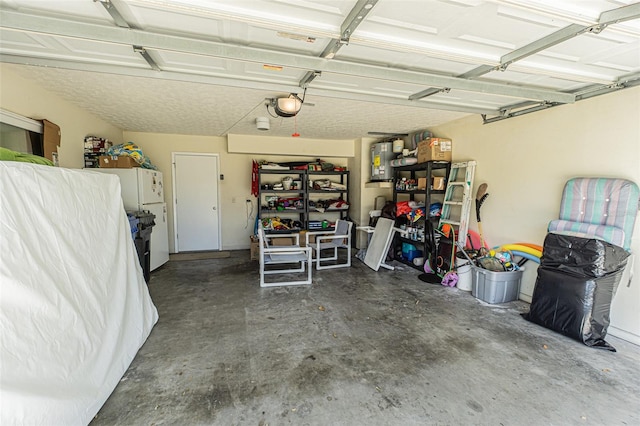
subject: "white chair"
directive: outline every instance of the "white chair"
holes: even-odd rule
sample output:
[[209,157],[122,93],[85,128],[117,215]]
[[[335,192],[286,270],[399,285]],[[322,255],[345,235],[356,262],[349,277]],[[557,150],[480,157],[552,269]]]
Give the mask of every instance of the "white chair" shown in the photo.
[[[315,231],[306,233],[306,246],[312,248],[314,256],[312,260],[315,260],[317,270],[345,267],[351,267],[351,234],[352,222],[340,219],[337,219],[334,230],[330,231]],[[338,263],[338,248],[346,249],[346,262]],[[321,257],[322,250],[333,249],[333,254],[329,257]],[[310,242],[310,236],[315,236],[315,243]],[[332,262],[327,265],[326,262]]]
[[[266,235],[263,228],[259,226],[258,231],[260,250],[260,287],[267,287],[308,284],[312,284],[311,247],[299,247],[299,234],[284,234]],[[295,274],[297,278],[306,271],[306,279],[300,279],[289,281],[284,280],[269,282],[265,282],[265,275],[277,274],[280,275]],[[296,244],[294,245],[274,246],[268,243],[270,239],[284,237],[295,238]],[[289,269],[282,269],[281,265],[290,265],[295,264],[299,266]],[[272,268],[275,264],[278,268]]]

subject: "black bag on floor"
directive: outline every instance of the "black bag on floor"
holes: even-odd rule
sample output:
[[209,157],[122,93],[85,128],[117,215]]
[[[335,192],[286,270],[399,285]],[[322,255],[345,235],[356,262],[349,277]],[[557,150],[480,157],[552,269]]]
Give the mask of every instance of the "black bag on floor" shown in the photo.
[[605,339],[610,320],[610,305],[618,283],[622,277],[623,270],[618,271],[599,278],[592,278],[580,277],[568,274],[559,270],[540,267],[529,313],[522,315],[525,319],[584,343],[584,345],[616,351]]
[[622,248],[603,241],[555,234],[550,233],[545,240],[541,262],[538,273],[529,313],[522,315],[525,319],[575,339],[589,346],[615,351],[613,347],[604,340],[607,332],[611,302],[623,273],[629,253]]

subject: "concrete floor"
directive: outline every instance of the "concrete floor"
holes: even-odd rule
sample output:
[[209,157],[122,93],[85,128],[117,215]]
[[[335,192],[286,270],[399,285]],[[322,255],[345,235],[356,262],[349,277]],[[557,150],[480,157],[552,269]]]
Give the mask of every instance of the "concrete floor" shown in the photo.
[[617,354],[591,348],[521,319],[520,314],[529,310],[524,301],[489,306],[461,290],[420,282],[414,269],[372,271],[355,258],[352,268],[314,272],[314,285],[260,289],[257,262],[248,261],[248,251],[237,251],[225,259],[171,262],[152,274],[149,289],[160,316],[158,324],[92,425],[390,425],[428,424],[449,425],[477,424],[500,425],[640,425],[640,347],[609,336],[606,340],[618,349]]

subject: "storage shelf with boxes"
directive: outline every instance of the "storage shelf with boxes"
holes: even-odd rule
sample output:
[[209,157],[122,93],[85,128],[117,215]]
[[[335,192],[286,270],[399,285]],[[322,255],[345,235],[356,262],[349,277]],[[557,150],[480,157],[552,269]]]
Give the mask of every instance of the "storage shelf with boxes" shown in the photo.
[[108,139],[96,136],[90,135],[85,137],[84,142],[84,154],[85,168],[99,168],[99,156],[105,156],[107,151],[112,145],[112,144]]
[[[403,231],[395,235],[393,247],[395,260],[412,266],[421,270],[426,257],[427,260],[431,249],[425,236],[429,229],[437,226],[437,215],[431,210],[435,208],[438,213],[444,196],[444,183],[448,179],[451,163],[446,161],[435,161],[431,160],[426,163],[394,167],[394,183],[393,200],[396,205],[396,224]],[[438,185],[437,189],[432,183]]]

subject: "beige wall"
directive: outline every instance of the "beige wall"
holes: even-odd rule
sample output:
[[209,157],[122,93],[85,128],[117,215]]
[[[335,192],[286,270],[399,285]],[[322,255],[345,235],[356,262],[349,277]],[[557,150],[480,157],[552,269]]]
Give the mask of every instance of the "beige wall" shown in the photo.
[[290,137],[286,138],[280,137],[228,134],[228,152],[233,153],[255,154],[268,155],[280,155],[283,153],[293,153],[313,158],[326,156],[337,157],[354,157],[354,145],[353,140],[332,140],[312,139],[296,137]]
[[[374,209],[375,200],[377,196],[383,196],[388,200],[392,200],[393,193],[391,188],[381,188],[374,185],[366,185],[370,181],[371,173],[371,155],[370,150],[373,143],[379,141],[379,139],[369,138],[361,138],[355,142],[355,156],[350,163],[350,167],[352,174],[356,175],[359,180],[358,184],[353,186],[351,197],[354,200],[351,212],[352,217],[359,226],[366,226],[369,222],[369,212]],[[355,236],[358,248],[363,248],[367,246],[368,234],[361,232],[357,232]]]
[[59,96],[42,87],[24,79],[13,71],[8,65],[0,63],[0,107],[4,109],[26,117],[38,120],[46,119],[58,125],[61,130],[61,143],[58,149],[60,166],[70,168],[84,168],[83,145],[84,137],[88,135],[94,135],[106,138],[117,144],[122,142],[122,130],[91,114],[76,107]]
[[[136,143],[165,176],[165,200],[168,206],[170,245],[170,252],[175,252],[173,236],[173,198],[171,152],[217,153],[220,160],[220,174],[224,175],[224,180],[219,182],[220,211],[222,228],[221,242],[223,250],[245,249],[249,247],[249,237],[253,232],[255,215],[259,207],[255,198],[251,194],[251,174],[252,160],[281,161],[312,161],[317,157],[297,156],[290,145],[281,155],[237,154],[228,152],[226,137],[218,137],[141,133],[124,131],[125,140]],[[347,165],[347,157],[331,157],[332,153],[324,150],[324,154],[319,157],[338,165]],[[296,139],[306,146],[313,144],[317,153],[323,153],[322,143],[303,139]],[[247,217],[246,199],[252,200],[254,214],[252,218]],[[353,144],[352,140],[343,143]]]
[[[484,234],[492,245],[519,242],[543,244],[548,222],[557,217],[564,183],[570,178],[580,176],[594,176],[627,178],[640,184],[640,87],[619,92],[483,126],[479,116],[469,117],[432,129],[437,136],[453,138],[454,144],[454,161],[474,159],[478,162],[475,180],[476,189],[481,182],[488,182],[490,196],[482,206],[481,215]],[[621,285],[613,302],[611,317],[612,321],[611,333],[640,344],[640,259],[635,264],[635,278],[632,286]],[[535,282],[535,266],[529,261],[523,284],[521,299],[530,300]],[[637,221],[631,250],[640,253],[640,221]]]

